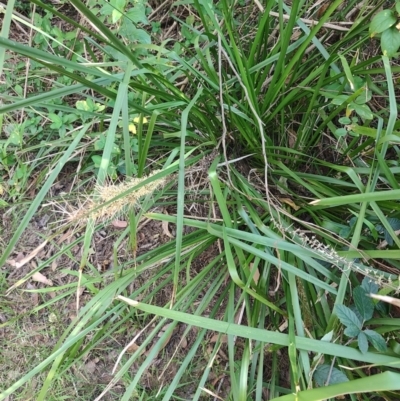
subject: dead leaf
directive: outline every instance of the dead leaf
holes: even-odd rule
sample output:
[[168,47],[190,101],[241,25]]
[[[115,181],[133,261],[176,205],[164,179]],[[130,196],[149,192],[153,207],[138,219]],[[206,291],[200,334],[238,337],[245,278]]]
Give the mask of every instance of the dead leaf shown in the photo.
[[163,233],[169,237],[170,238],[174,238],[172,234],[170,233],[168,225],[168,221],[162,221],[162,227]]
[[168,323],[164,325],[160,330],[157,335],[159,337],[161,337],[167,330],[171,325],[173,323]]
[[131,346],[130,344],[126,350],[127,353],[132,353],[136,352],[139,348],[139,345],[135,344],[137,343],[132,343]]
[[[74,231],[70,230],[68,231],[62,235],[58,241],[56,242],[59,244],[63,243],[64,242],[73,236],[73,232]],[[69,243],[68,241],[67,243]]]
[[98,363],[99,359],[100,358],[96,358],[86,363],[85,367],[88,373],[93,374],[95,372],[97,363]]
[[301,208],[295,204],[292,199],[288,198],[279,198],[280,201],[287,204],[292,207],[295,211],[297,211]]
[[[175,331],[178,329],[176,327],[164,340],[164,341],[160,348],[158,354],[154,357],[156,358],[161,350],[165,348],[168,344]],[[159,331],[158,336],[160,338],[163,336],[171,324],[172,323],[168,323]],[[152,349],[155,347],[156,343],[145,353],[146,356],[151,353]]]
[[[253,279],[256,285],[257,285],[259,280],[260,274],[259,270],[257,269],[259,268],[256,268],[253,274]],[[249,270],[252,271],[253,271],[253,264],[252,262],[249,266]]]
[[113,226],[117,228],[126,228],[128,225],[127,221],[119,220],[114,220],[112,223]]
[[[34,292],[30,293],[30,294],[33,305],[35,305],[35,306],[39,304],[39,297],[37,292]],[[28,290],[32,290],[36,289],[36,287],[30,283],[28,282],[26,287]]]
[[214,343],[218,341],[218,338],[221,343],[227,343],[227,335],[221,335],[218,333],[217,333],[212,336],[212,337],[209,341],[211,342],[209,343]]
[[279,327],[279,331],[282,332],[286,330],[288,326],[288,322],[286,319]]
[[56,323],[58,320],[58,318],[56,314],[54,313],[50,313],[48,317],[48,321],[51,323]]
[[297,133],[293,130],[289,128],[287,131],[288,133],[288,143],[290,148],[295,148],[295,146],[297,139]]
[[37,272],[33,274],[32,279],[32,280],[48,285],[52,286],[53,285],[52,281],[46,278],[42,273],[38,272]]
[[31,260],[44,248],[48,241],[46,240],[29,254],[29,255],[23,258],[19,261],[16,260],[15,263],[15,267],[18,268],[22,267],[23,266]]
[[19,252],[16,257],[15,260],[16,263],[20,263],[24,258],[25,256],[23,252]]
[[180,345],[182,349],[185,349],[187,346],[188,345],[186,337],[183,337],[180,342]]

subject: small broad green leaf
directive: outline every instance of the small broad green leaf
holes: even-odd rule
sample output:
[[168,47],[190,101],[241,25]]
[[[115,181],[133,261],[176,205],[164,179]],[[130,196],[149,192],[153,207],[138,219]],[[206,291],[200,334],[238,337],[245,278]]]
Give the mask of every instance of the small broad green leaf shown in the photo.
[[80,100],[76,102],[76,108],[79,110],[88,111],[92,111],[87,101],[85,100]]
[[[124,62],[128,61],[128,57],[123,54],[110,46],[105,46],[105,49],[110,56],[112,58],[116,60]],[[112,105],[112,101],[109,102],[110,108]]]
[[368,338],[368,340],[374,347],[374,348],[380,352],[386,352],[387,350],[387,346],[385,340],[380,334],[375,331],[367,329],[364,332]]
[[375,294],[378,292],[379,288],[379,287],[372,279],[368,277],[364,277],[364,278],[361,285],[364,289],[367,295],[368,294]]
[[[393,240],[391,236],[386,229],[386,228],[379,224],[375,227],[377,231],[384,234],[385,240],[388,244],[390,246],[394,245],[393,244]],[[399,230],[400,228],[400,220],[396,218],[388,218],[387,220],[390,225],[394,231]]]
[[[385,239],[389,246],[392,246],[394,242],[393,243],[393,239],[385,227],[381,226],[378,227],[380,227],[379,230],[377,225],[377,230],[380,231],[382,231],[384,234]],[[400,229],[400,220],[396,218],[388,218],[387,220],[390,225],[394,231],[396,231]]]
[[393,239],[389,233],[385,228],[384,230],[384,234],[385,240],[388,244],[389,246],[393,246],[394,241],[393,240]]
[[361,322],[363,322],[364,319],[363,318],[355,305],[352,305],[350,308],[356,315]]
[[123,14],[126,4],[126,0],[111,0],[111,2],[110,2],[114,8],[112,12],[112,23],[116,24]]
[[[22,143],[23,138],[22,136],[22,132],[16,124],[8,124],[4,129],[5,132],[9,135],[8,142],[8,143],[19,146],[23,144]],[[2,158],[1,160],[0,158],[1,162],[3,162]]]
[[331,331],[325,334],[320,340],[321,341],[331,342],[333,338],[334,331],[332,329]]
[[373,301],[367,294],[364,288],[360,286],[359,286],[354,289],[353,294],[354,301],[357,309],[360,314],[363,321],[365,321],[371,319],[373,315],[374,309],[374,305]]
[[52,122],[52,123],[50,126],[50,128],[55,129],[59,129],[63,124],[62,116],[57,115],[53,113],[49,113],[48,117],[49,117]]
[[131,141],[131,148],[133,152],[138,152],[139,148],[138,144],[138,140],[136,138],[132,138]]
[[121,152],[121,150],[118,145],[114,144],[112,148],[112,154],[120,154]]
[[393,230],[395,231],[400,229],[400,219],[391,217],[393,218],[387,218],[387,221]]
[[367,83],[365,79],[359,76],[355,76],[354,79],[355,90],[353,91],[356,91],[364,87],[366,87]]
[[338,96],[340,92],[336,90],[329,91],[329,88],[322,88],[319,93],[320,95],[325,97],[329,99],[332,99]]
[[369,31],[369,33],[371,37],[375,36],[375,35],[383,32],[393,26],[396,22],[396,18],[393,11],[392,10],[388,10],[386,9],[376,14],[373,18],[370,24]]
[[112,12],[114,9],[110,3],[105,2],[101,8],[100,11],[100,15],[103,15],[108,16],[112,14]]
[[364,92],[359,96],[356,98],[354,102],[359,105],[367,103],[372,99],[372,91],[367,88],[366,88]]
[[396,341],[392,339],[392,340],[389,341],[389,344],[392,351],[397,354],[400,355],[400,344]]
[[345,95],[337,95],[339,96],[335,96],[332,100],[331,103],[337,105],[341,105],[347,101],[349,97]]
[[63,118],[63,122],[66,124],[70,124],[74,122],[78,119],[78,116],[74,114],[65,114]]
[[382,33],[381,38],[381,47],[383,54],[389,57],[391,57],[395,55],[398,51],[400,46],[400,31],[396,28],[398,27],[393,27],[391,28],[386,30]]
[[338,120],[340,124],[347,125],[351,124],[351,119],[348,117],[343,117]]
[[19,180],[20,180],[27,176],[27,166],[26,164],[22,164],[20,165],[19,165],[15,172],[15,177]]
[[194,22],[195,22],[195,18],[194,15],[190,14],[192,15],[189,15],[186,19],[186,23],[191,26],[193,26]]
[[134,34],[136,39],[138,43],[143,44],[151,44],[151,37],[145,30],[141,29],[135,29],[135,33]]
[[114,24],[119,21],[119,20],[122,16],[123,15],[119,10],[113,9],[112,14],[112,23],[114,23]]
[[389,312],[389,304],[385,303],[386,302],[379,301],[375,306],[375,308],[376,310],[384,315],[387,315]]
[[400,1],[397,1],[395,6],[396,10],[396,11],[398,14],[399,16],[400,14]]
[[348,109],[350,110],[354,110],[362,119],[367,120],[371,120],[373,119],[373,115],[370,108],[366,104],[362,104],[360,105],[354,102],[352,102],[348,105]]
[[106,139],[104,135],[100,135],[99,139],[95,141],[94,146],[95,150],[100,151],[98,150],[103,150],[106,142]]
[[322,220],[321,224],[323,228],[336,233],[339,234],[340,231],[348,226],[343,224],[337,223],[327,219],[326,220]]
[[136,28],[132,21],[128,19],[124,19],[121,25],[119,32],[119,34],[131,42],[137,42],[141,44],[151,44],[151,38],[149,34],[145,31],[141,29]]
[[349,238],[350,235],[352,230],[351,227],[348,226],[344,228],[339,231],[339,235],[340,237],[345,239]]
[[349,337],[357,337],[361,331],[361,329],[357,326],[353,324],[347,326],[344,331],[344,334]]
[[140,3],[138,3],[127,11],[126,16],[129,19],[134,23],[141,23],[146,25],[149,24],[148,19],[147,21],[145,10],[145,5]]
[[349,381],[346,375],[338,369],[329,365],[325,364],[323,365],[319,365],[316,369],[313,377],[315,381],[318,386],[323,387],[329,385],[337,384]]
[[102,160],[102,157],[98,155],[95,155],[91,157],[91,158],[94,163],[96,168],[99,168]]
[[344,329],[344,334],[349,337],[357,337],[361,330],[362,324],[360,319],[354,311],[347,307],[343,305],[336,305],[335,310],[338,317],[342,324],[346,326],[345,331]]
[[343,305],[339,304],[335,306],[335,311],[341,323],[346,326],[349,327],[355,326],[361,330],[362,326],[362,325],[359,319],[353,311],[349,308]]
[[334,134],[335,134],[336,137],[341,137],[346,136],[348,132],[346,128],[340,128],[336,130]]
[[366,335],[364,332],[360,332],[358,336],[358,347],[360,351],[364,354],[368,351],[368,340]]
[[20,96],[22,96],[24,91],[23,90],[22,86],[18,84],[17,83],[14,87],[15,92]]

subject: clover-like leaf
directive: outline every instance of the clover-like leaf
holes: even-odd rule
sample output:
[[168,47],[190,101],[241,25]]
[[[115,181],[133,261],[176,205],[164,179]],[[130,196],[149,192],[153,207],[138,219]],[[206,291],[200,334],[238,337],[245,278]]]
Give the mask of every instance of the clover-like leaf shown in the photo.
[[337,384],[349,381],[346,375],[338,369],[329,365],[325,364],[323,365],[319,365],[316,369],[313,377],[315,381],[318,386],[322,387],[326,385],[330,385]]
[[335,307],[335,311],[341,323],[347,327],[350,327],[355,326],[361,330],[362,326],[361,322],[355,313],[349,308],[343,305],[336,305]]
[[386,352],[387,350],[387,346],[385,340],[380,334],[375,331],[366,329],[368,330],[364,330],[364,332],[367,337],[369,342],[373,345],[375,349],[381,352]]
[[378,284],[368,277],[364,277],[361,286],[365,290],[366,294],[374,294],[378,292],[379,288]]
[[357,337],[361,331],[361,329],[357,326],[353,324],[348,326],[347,326],[344,331],[344,334],[349,337]]
[[[376,226],[376,230],[379,232],[384,234],[385,240],[388,244],[390,246],[394,245],[393,244],[393,240],[386,228],[379,224],[377,225]],[[400,229],[400,220],[397,218],[388,218],[387,221],[393,230],[396,231]]]
[[346,326],[345,331],[344,329],[344,334],[349,337],[357,337],[361,330],[362,324],[360,319],[354,311],[347,307],[343,305],[336,305],[335,310],[338,317],[342,324]]
[[358,347],[360,351],[364,354],[368,351],[368,339],[366,335],[362,330],[358,335]]
[[54,113],[49,113],[48,117],[52,121],[52,125],[51,123],[50,128],[57,129],[59,129],[62,125],[63,124],[62,117],[61,115],[58,115]]
[[374,311],[374,304],[372,300],[367,294],[364,288],[360,286],[359,286],[354,289],[353,294],[354,301],[357,309],[360,314],[363,321],[365,321],[371,319]]

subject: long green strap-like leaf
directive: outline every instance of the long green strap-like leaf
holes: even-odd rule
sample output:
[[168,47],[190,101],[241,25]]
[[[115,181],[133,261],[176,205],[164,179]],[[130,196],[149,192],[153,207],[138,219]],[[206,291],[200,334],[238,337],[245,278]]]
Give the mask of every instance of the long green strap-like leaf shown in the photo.
[[[5,15],[2,21],[2,28],[0,34],[0,40],[8,37],[11,22],[13,9],[14,9],[15,0],[11,0],[9,1],[8,1],[6,10]],[[1,46],[0,51],[0,77],[2,74],[2,72],[5,59],[5,54],[6,48]]]
[[[212,319],[200,316],[194,316],[188,313],[168,309],[138,302],[118,295],[117,299],[123,301],[132,306],[145,312],[199,327],[231,335],[254,340],[288,347],[290,342],[289,335],[273,331],[250,327]],[[389,366],[393,367],[400,366],[400,358],[381,354],[377,354],[370,352],[363,354],[355,348],[297,336],[295,337],[297,349],[302,350],[345,358],[377,365]]]
[[330,198],[321,199],[311,202],[311,204],[325,206],[334,206],[345,205],[353,203],[369,202],[376,201],[384,201],[395,200],[399,199],[400,195],[400,191],[398,188],[397,190],[381,191],[377,192],[363,193],[351,195],[334,197]]
[[320,388],[303,391],[296,394],[292,394],[281,397],[275,398],[272,401],[320,401],[335,398],[347,394],[356,394],[369,392],[374,393],[378,391],[388,391],[400,389],[400,374],[387,371],[387,372],[343,383]]
[[179,166],[178,183],[177,206],[176,238],[176,243],[175,264],[173,284],[174,284],[174,294],[176,294],[178,282],[178,277],[180,269],[181,252],[183,233],[184,199],[185,201],[185,154],[187,125],[190,111],[203,91],[200,89],[182,113],[181,124],[181,138],[180,149]]

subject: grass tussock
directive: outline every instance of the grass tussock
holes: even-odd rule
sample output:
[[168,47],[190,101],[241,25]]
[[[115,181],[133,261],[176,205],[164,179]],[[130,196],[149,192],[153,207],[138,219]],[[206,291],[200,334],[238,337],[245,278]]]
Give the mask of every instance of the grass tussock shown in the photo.
[[[399,5],[380,1],[258,1],[170,2],[75,0],[47,4],[33,0],[29,2],[8,1],[1,18],[0,53],[0,214],[4,226],[0,238],[0,293],[0,330],[5,329],[0,345],[16,357],[4,361],[0,400],[107,399],[111,400],[194,399],[313,401],[338,397],[395,400],[400,398],[398,301],[400,260],[399,141],[397,67]],[[50,326],[58,316],[50,347],[41,347],[36,359],[22,355],[28,348],[8,346],[12,339],[26,340],[19,330],[48,333],[36,323]],[[66,216],[66,225],[52,224],[57,218],[47,205],[53,205]],[[22,317],[19,312],[19,294],[30,294]],[[123,215],[125,227],[107,223]]]

